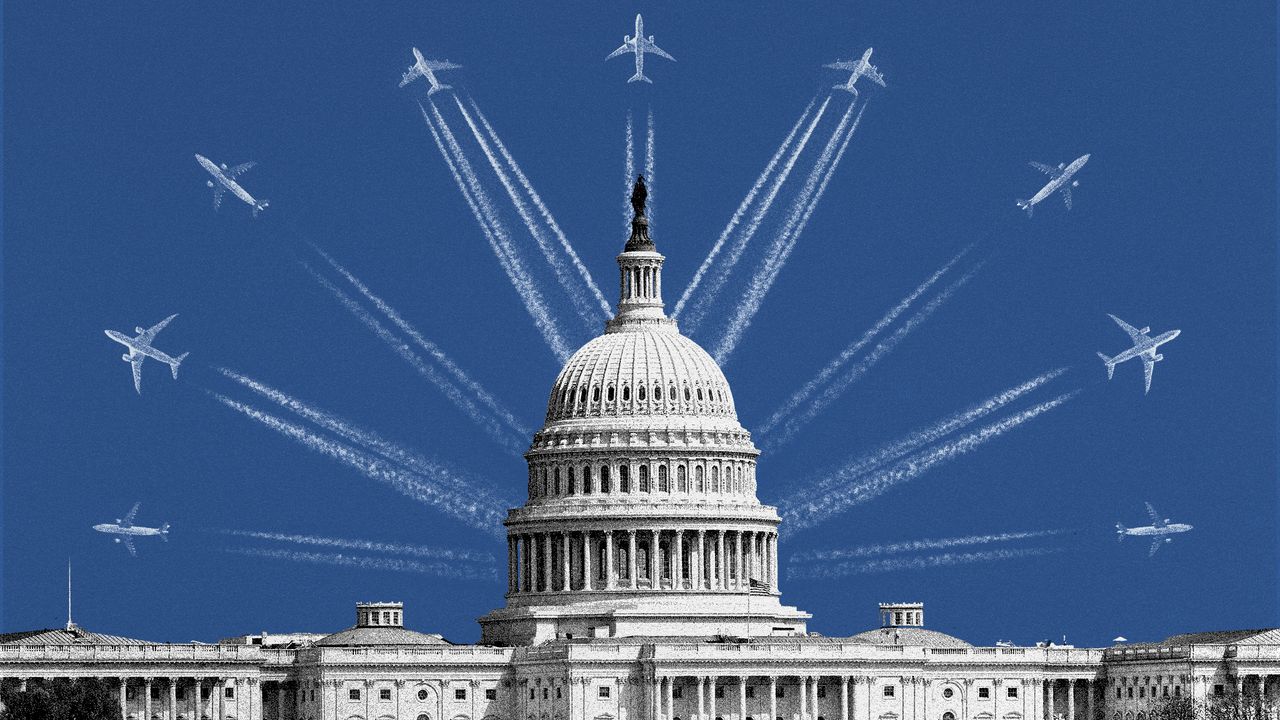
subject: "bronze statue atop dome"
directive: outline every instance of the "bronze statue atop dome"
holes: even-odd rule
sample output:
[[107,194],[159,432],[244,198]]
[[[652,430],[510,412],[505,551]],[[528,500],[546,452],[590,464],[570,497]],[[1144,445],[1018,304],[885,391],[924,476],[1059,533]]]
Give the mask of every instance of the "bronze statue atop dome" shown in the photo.
[[630,198],[635,217],[643,217],[645,214],[645,207],[648,194],[643,175],[638,175]]

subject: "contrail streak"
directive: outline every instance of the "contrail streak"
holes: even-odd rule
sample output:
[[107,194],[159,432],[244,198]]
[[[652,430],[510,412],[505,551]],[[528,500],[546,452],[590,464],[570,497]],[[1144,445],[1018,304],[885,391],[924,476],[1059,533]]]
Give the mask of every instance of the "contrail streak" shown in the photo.
[[[728,224],[717,239],[713,247],[696,272],[694,277],[681,296],[672,313],[672,318],[677,318],[686,303],[697,288],[707,270],[712,264],[730,235],[738,225],[758,193],[772,174],[782,156],[786,153],[797,133],[803,125],[816,102],[816,97],[809,104],[793,126],[781,145],[768,162],[765,168],[731,218]],[[628,144],[630,147],[630,121],[628,121]],[[630,175],[630,165],[628,171]]]
[[690,309],[691,316],[685,324],[691,330],[695,329],[705,317],[710,305],[726,281],[729,274],[736,265],[750,240],[755,235],[776,198],[781,187],[790,174],[816,128],[831,100],[829,95],[813,117],[802,136],[795,146],[783,167],[776,175],[768,192],[757,208],[750,221],[731,247],[728,257],[716,268],[716,272],[709,281],[709,285],[699,298],[698,302]]
[[910,334],[951,298],[953,294],[971,280],[984,265],[980,264],[942,290],[889,336],[880,342],[862,359],[831,384],[802,412],[788,419],[779,430],[779,434],[769,442],[769,448],[777,448],[795,436],[801,428],[837,399],[855,382],[860,379],[882,359],[889,354]]
[[654,136],[654,115],[651,107],[649,107],[647,117],[646,149],[645,160],[645,173],[647,193],[647,202],[646,213],[651,232],[654,224],[654,199],[653,187],[655,159]]
[[757,433],[762,437],[771,431],[777,423],[806,400],[839,369],[881,333],[885,331],[904,312],[954,266],[973,246],[969,245],[928,278],[882,317],[821,370],[818,374],[788,398],[758,429]]
[[427,562],[412,560],[345,555],[340,553],[322,553],[243,547],[223,547],[220,551],[239,555],[308,563],[352,567],[371,570],[385,570],[417,573],[442,577],[464,579],[492,579],[497,577],[496,568],[485,569],[467,565],[455,565],[450,562],[437,561]]
[[[426,338],[394,309],[327,253],[313,245],[313,249],[395,325],[446,370],[464,387],[489,408],[492,413],[514,431],[522,436],[528,436],[530,431],[524,426],[486,390],[455,363],[438,345]],[[456,388],[445,379],[436,385],[460,407],[469,405],[465,398],[455,398]]]
[[300,534],[228,529],[218,529],[213,531],[219,534],[237,537],[312,546],[359,550],[368,552],[446,560],[490,563],[496,561],[492,553],[431,547],[422,545],[391,543]]
[[811,527],[853,506],[867,502],[899,484],[916,478],[938,465],[970,452],[991,440],[1069,401],[1081,391],[1076,390],[990,424],[978,430],[951,441],[944,442],[901,461],[888,469],[870,475],[853,484],[822,497],[821,504],[814,502],[790,510],[786,519],[793,531]]
[[340,303],[417,372],[439,388],[477,424],[481,426],[497,443],[509,451],[518,454],[522,451],[522,442],[516,439],[494,419],[486,413],[435,368],[416,353],[398,336],[392,332],[356,301],[305,262],[299,262],[320,285],[330,292]]
[[211,391],[205,392],[222,404],[271,429],[302,444],[312,450],[348,465],[370,479],[385,483],[404,495],[456,518],[467,524],[500,537],[503,513],[496,508],[482,507],[472,498],[441,487],[435,478],[429,478],[392,466],[387,460],[377,458],[343,443],[324,438],[298,425]]
[[804,568],[789,568],[788,577],[795,578],[836,578],[856,574],[935,568],[954,565],[1015,559],[1019,558],[1041,556],[1062,551],[1062,548],[1029,548],[1027,549],[1008,549],[962,553],[946,553],[914,558],[891,558],[860,562],[844,562],[831,565],[816,565]]
[[1015,532],[936,539],[923,539],[903,542],[871,545],[845,549],[808,551],[795,554],[791,558],[792,563],[853,559],[966,546],[982,545],[1026,539],[1033,539],[1058,535],[1065,533],[1064,529]]
[[[594,292],[605,320],[610,316],[609,307],[587,270],[522,171],[486,120],[483,133],[456,94],[454,99],[463,117],[515,207],[521,219],[535,240],[545,260],[552,268],[560,285],[564,288],[585,324],[592,330],[601,317],[595,314],[583,289],[583,285]],[[532,215],[524,200],[491,147],[490,140],[497,147],[503,159],[548,226],[556,232],[561,249],[575,266],[583,284],[573,278],[570,270],[552,245],[543,228]]]
[[[912,432],[904,438],[883,447],[846,465],[839,471],[807,489],[796,494],[795,498],[807,498],[828,492],[838,484],[855,479],[887,464],[898,460],[922,447],[942,440],[953,433],[1002,408],[1021,397],[1064,374],[1069,368],[1061,367],[1044,373],[923,428]],[[785,514],[796,500],[779,502],[779,510]]]
[[505,505],[505,501],[480,488],[440,462],[431,460],[382,437],[376,433],[359,428],[328,412],[320,409],[270,386],[228,368],[217,367],[219,373],[323,429],[416,473],[435,478],[464,496],[481,499],[495,506]]
[[634,155],[633,119],[632,110],[627,110],[625,134],[626,142],[626,151],[624,175],[624,228],[629,230],[633,211],[630,201],[630,197],[635,179]]
[[483,233],[538,329],[552,351],[562,363],[568,360],[571,352],[539,292],[521,265],[508,233],[495,213],[493,207],[451,131],[433,103],[432,110],[439,123],[439,130],[420,103],[424,120]]
[[[751,323],[822,197],[858,126],[866,105],[862,105],[852,125],[845,135],[845,128],[855,105],[851,103],[812,170],[800,194],[793,202],[792,209],[784,225],[752,279],[742,301],[736,305],[736,313],[713,355],[719,364],[724,364]],[[833,158],[832,154],[837,142],[841,143]]]

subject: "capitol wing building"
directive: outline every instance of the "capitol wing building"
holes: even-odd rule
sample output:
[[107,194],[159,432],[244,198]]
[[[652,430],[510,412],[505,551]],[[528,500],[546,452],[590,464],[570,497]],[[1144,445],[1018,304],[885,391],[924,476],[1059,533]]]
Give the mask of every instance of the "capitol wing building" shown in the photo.
[[0,676],[8,687],[47,677],[100,677],[118,680],[120,713],[127,720],[1147,720],[1155,703],[1166,698],[1225,699],[1261,718],[1272,712],[1280,666],[1280,629],[1178,634],[1160,643],[1099,648],[978,646],[927,628],[921,603],[882,603],[880,626],[850,637],[828,638],[807,633],[808,613],[783,603],[778,584],[778,513],[756,499],[756,448],[737,418],[731,390],[716,362],[663,314],[662,256],[649,236],[641,185],[630,237],[619,257],[620,297],[616,316],[566,363],[552,387],[545,423],[528,450],[528,502],[508,513],[507,605],[481,617],[482,643],[462,646],[406,627],[402,603],[359,603],[354,626],[333,634],[259,635],[206,644],[158,644],[90,632],[76,626],[0,635]]

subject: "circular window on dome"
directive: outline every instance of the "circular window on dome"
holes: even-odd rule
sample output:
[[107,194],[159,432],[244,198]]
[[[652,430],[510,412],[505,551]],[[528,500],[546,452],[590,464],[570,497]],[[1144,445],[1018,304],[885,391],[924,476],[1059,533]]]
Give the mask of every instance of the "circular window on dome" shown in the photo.
[[[427,690],[423,689],[418,691],[417,696],[420,701],[424,701],[428,699],[429,695]],[[423,715],[419,715],[417,720],[431,720],[424,713]]]
[[[947,687],[942,692],[942,697],[949,699],[953,697],[954,693],[953,688]],[[952,718],[948,718],[945,716],[951,714],[949,713],[943,715],[944,720],[955,720]]]

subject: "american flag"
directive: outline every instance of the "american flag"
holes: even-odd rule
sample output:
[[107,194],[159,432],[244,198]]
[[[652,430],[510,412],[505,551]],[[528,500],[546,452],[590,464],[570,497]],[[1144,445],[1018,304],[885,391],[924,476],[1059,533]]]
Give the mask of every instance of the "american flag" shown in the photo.
[[749,594],[754,595],[770,595],[770,587],[768,583],[758,580],[755,578],[749,578]]

